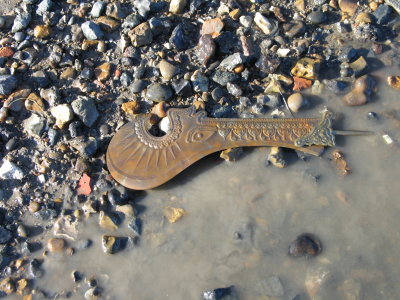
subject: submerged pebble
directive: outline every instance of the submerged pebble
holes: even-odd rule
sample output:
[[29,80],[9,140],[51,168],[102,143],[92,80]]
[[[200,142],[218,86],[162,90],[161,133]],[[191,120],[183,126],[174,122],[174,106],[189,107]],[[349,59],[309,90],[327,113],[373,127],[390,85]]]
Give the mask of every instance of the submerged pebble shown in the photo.
[[308,233],[305,233],[298,236],[295,241],[290,244],[289,249],[289,255],[295,257],[303,257],[301,256],[309,257],[313,257],[319,255],[322,251],[322,246],[321,242],[318,237],[312,234]]

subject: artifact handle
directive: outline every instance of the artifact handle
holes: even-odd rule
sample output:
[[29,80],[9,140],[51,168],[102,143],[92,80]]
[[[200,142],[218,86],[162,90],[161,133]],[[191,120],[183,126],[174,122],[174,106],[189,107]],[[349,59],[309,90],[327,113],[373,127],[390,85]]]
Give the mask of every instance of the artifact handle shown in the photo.
[[251,146],[279,146],[291,148],[318,155],[322,152],[324,146],[331,146],[335,145],[334,134],[331,128],[331,113],[325,112],[322,118],[296,119],[219,119],[207,118],[205,112],[198,112],[192,107],[185,109],[170,109],[167,114],[170,124],[170,128],[167,134],[160,137],[152,135],[149,131],[150,124],[148,115],[139,115],[131,122],[125,125],[115,134],[110,143],[107,152],[107,165],[112,176],[124,186],[134,189],[148,189],[158,186],[167,181],[198,160],[211,153],[228,148]]

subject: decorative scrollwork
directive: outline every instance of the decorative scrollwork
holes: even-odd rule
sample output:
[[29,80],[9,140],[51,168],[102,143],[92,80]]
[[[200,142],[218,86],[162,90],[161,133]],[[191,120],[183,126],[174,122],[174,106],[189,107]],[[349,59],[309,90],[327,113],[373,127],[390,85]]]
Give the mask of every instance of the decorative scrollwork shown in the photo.
[[299,147],[309,146],[313,145],[328,146],[335,146],[335,137],[333,131],[331,127],[333,114],[327,110],[323,115],[323,116],[319,124],[313,128],[311,132],[299,138],[295,141],[295,145]]

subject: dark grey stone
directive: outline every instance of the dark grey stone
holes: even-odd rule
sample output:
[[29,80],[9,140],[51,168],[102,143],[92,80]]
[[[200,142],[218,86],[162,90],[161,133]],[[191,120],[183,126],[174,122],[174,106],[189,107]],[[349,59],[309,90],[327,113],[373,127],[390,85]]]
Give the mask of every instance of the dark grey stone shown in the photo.
[[16,137],[12,137],[14,138],[9,139],[5,146],[5,147],[7,151],[11,151],[15,149],[17,145],[18,142]]
[[18,81],[16,77],[12,75],[0,75],[0,95],[7,95],[14,91],[14,90],[17,86]]
[[129,87],[129,90],[133,93],[139,93],[145,89],[148,85],[149,84],[148,82],[144,80],[138,79],[139,80],[135,80]]
[[168,34],[170,31],[172,27],[172,25],[171,20],[165,17],[152,17],[148,22],[152,32],[155,36],[162,34]]
[[169,41],[173,47],[177,49],[178,51],[182,51],[194,46],[197,40],[198,32],[197,28],[193,25],[189,23],[180,23],[180,24],[176,26],[171,34]]
[[2,226],[0,226],[0,244],[4,244],[10,241],[12,237],[12,233],[7,229]]
[[383,25],[388,22],[391,18],[391,14],[393,11],[393,9],[387,5],[385,4],[380,4],[376,10],[374,11],[373,15],[375,19],[376,24],[381,25]]
[[192,87],[189,81],[184,79],[180,79],[182,80],[176,80],[172,82],[172,86],[174,90],[176,95],[184,97],[188,97],[192,95],[193,93]]
[[166,101],[171,100],[169,99],[173,96],[171,88],[167,85],[158,83],[155,83],[150,86],[147,90],[146,94],[146,98],[151,101],[157,102]]
[[205,300],[235,300],[239,299],[236,292],[235,291],[234,286],[229,286],[231,287],[222,288],[218,288],[214,290],[207,291],[202,294],[202,299]]
[[141,16],[136,13],[133,13],[129,15],[124,19],[123,25],[122,23],[122,28],[126,28],[131,29],[135,27],[141,23],[142,23],[143,19]]
[[221,61],[220,66],[221,67],[229,71],[231,71],[237,66],[245,62],[245,58],[240,52],[230,55],[223,60]]
[[321,11],[317,10],[317,11],[312,12],[307,15],[307,21],[309,21],[311,23],[316,25],[325,22],[327,18],[326,14]]
[[35,71],[37,72],[32,73],[31,78],[32,82],[38,86],[39,87],[44,88],[48,86],[50,82],[45,72],[43,71]]
[[239,78],[239,76],[238,75],[234,73],[217,70],[211,78],[213,81],[223,86],[226,86],[228,82],[232,82],[231,83],[238,80]]

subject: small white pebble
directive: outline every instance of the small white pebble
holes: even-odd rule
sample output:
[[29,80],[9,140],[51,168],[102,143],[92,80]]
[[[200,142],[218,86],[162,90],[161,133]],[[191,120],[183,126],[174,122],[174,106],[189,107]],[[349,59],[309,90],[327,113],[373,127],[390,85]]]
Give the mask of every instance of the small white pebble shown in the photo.
[[384,134],[382,137],[387,144],[389,145],[393,143],[394,142],[392,138],[387,134]]
[[163,119],[159,122],[159,126],[160,130],[166,133],[168,133],[168,132],[170,128],[170,122],[168,117],[164,117],[166,118],[161,118]]

